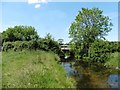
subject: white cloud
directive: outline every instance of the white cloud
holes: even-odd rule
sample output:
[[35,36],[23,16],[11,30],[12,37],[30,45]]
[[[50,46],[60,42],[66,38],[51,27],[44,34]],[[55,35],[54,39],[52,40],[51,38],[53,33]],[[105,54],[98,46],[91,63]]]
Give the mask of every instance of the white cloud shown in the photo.
[[36,4],[35,7],[36,8],[40,8],[41,5],[39,4],[43,3],[47,3],[49,1],[47,0],[28,0],[28,4]]
[[36,4],[35,7],[36,8],[40,8],[40,4]]
[[38,0],[28,0],[28,4],[38,3]]
[[43,3],[47,3],[49,1],[45,0],[40,0],[42,4]]
[[32,4],[39,3],[47,3],[47,0],[28,0],[28,4]]

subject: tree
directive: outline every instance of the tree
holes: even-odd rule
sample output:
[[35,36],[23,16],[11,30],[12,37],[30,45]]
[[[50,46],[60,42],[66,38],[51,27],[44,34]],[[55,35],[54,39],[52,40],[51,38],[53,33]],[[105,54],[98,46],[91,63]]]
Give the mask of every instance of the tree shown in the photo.
[[31,26],[16,26],[13,28],[9,28],[5,31],[2,32],[2,37],[4,42],[11,41],[9,42],[16,41],[24,41],[37,40],[39,37],[36,31],[35,32],[35,28]]
[[88,55],[88,51],[91,44],[97,39],[102,38],[100,39],[105,39],[105,37],[111,29],[112,23],[111,23],[109,18],[108,16],[104,16],[103,13],[103,11],[98,9],[99,8],[94,8],[90,9],[86,8],[82,8],[81,12],[80,10],[78,14],[79,15],[77,15],[75,20],[71,25],[69,29],[69,34],[71,39],[72,38],[71,42],[70,42],[72,47],[70,47],[78,53],[75,53],[79,55],[81,59],[85,56],[86,58]]
[[63,39],[59,39],[57,40],[59,44],[63,44],[64,39],[63,41]]
[[47,38],[48,45],[48,49],[54,50],[54,49],[58,50],[57,49],[59,50],[59,43],[56,41],[55,40],[50,33],[48,33],[45,38],[46,40]]
[[47,33],[45,37],[45,39],[51,40],[55,40],[54,39],[50,33]]

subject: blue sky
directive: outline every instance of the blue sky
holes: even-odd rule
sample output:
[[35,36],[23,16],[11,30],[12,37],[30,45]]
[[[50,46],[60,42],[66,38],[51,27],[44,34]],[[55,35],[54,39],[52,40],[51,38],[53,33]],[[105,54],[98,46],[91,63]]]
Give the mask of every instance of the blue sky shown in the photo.
[[116,2],[95,2],[58,2],[50,2],[38,4],[32,3],[31,4],[26,2],[2,2],[2,28],[0,31],[6,30],[9,27],[13,27],[16,25],[25,25],[29,26],[30,25],[36,28],[37,31],[40,36],[40,37],[44,37],[47,33],[51,33],[51,34],[56,40],[61,38],[64,39],[64,43],[69,42],[68,34],[68,30],[71,23],[75,20],[75,16],[77,15],[79,10],[81,10],[82,7],[87,8],[91,8],[96,7],[102,10],[103,10],[103,14],[109,16],[112,21],[113,25],[114,25],[112,30],[106,38],[110,41],[117,41],[118,39],[118,3]]

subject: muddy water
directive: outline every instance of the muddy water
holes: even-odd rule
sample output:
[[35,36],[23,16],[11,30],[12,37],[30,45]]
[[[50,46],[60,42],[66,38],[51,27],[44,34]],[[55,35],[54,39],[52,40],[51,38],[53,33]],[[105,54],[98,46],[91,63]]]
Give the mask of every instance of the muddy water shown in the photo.
[[79,88],[117,88],[119,87],[118,83],[119,85],[118,81],[119,82],[120,75],[113,73],[108,73],[108,72],[107,70],[99,72],[95,72],[92,70],[88,68],[84,68],[79,65],[80,66],[74,66],[74,62],[62,62],[62,64],[67,74],[66,73],[66,77],[70,77],[75,79],[77,83],[76,87]]

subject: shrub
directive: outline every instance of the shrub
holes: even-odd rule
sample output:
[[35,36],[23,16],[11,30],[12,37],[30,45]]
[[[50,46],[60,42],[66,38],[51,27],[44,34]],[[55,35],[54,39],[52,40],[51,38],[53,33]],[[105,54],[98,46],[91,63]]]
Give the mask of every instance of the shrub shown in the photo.
[[4,42],[3,45],[3,51],[7,51],[7,50],[11,49],[15,51],[24,49],[33,50],[37,50],[35,49],[47,51],[51,51],[59,55],[61,52],[60,46],[59,46],[58,42],[50,39],[51,40],[45,39],[42,39],[35,41],[36,40],[32,41],[34,40],[28,41],[22,41],[8,42]]
[[104,63],[109,60],[109,57],[110,53],[108,48],[109,46],[108,42],[98,39],[99,40],[94,41],[94,43],[92,43],[90,48],[89,51],[89,58],[90,62],[95,63],[93,62],[97,63],[96,62],[100,63]]
[[10,49],[14,48],[14,44],[10,42],[7,42],[3,43],[3,51],[8,51]]

